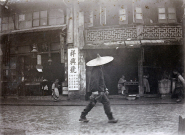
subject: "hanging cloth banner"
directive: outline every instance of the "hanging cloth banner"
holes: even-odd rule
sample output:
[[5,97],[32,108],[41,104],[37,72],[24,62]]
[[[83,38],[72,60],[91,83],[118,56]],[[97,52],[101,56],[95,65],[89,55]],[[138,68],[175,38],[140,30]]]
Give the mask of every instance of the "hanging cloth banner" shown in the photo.
[[78,74],[79,71],[78,66],[78,48],[71,48],[69,49],[68,50],[68,90],[79,90],[79,82],[78,77],[79,79]]

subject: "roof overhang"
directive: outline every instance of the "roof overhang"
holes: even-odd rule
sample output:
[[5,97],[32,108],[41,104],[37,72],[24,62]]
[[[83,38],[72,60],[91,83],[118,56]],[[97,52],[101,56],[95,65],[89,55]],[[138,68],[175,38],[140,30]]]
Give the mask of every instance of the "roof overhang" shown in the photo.
[[40,32],[46,31],[59,30],[64,31],[66,28],[66,24],[62,25],[58,25],[52,26],[44,26],[31,28],[29,29],[15,30],[7,32],[0,33],[2,34],[0,36],[11,34],[27,33]]

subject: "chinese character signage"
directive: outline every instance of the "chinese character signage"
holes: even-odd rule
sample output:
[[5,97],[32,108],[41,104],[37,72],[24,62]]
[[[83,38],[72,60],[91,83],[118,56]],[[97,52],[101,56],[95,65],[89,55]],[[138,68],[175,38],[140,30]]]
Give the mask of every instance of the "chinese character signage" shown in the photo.
[[79,85],[78,74],[78,48],[70,48],[72,49],[68,49],[68,90],[78,90]]

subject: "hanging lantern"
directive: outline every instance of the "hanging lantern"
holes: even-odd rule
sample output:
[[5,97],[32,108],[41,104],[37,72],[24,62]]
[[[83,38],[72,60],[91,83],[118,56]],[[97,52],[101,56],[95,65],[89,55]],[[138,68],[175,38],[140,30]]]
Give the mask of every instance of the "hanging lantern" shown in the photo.
[[49,57],[48,62],[50,66],[52,62],[52,61],[51,57]]
[[33,44],[33,50],[30,52],[34,55],[31,57],[36,58],[37,58],[37,54],[38,52],[36,44]]

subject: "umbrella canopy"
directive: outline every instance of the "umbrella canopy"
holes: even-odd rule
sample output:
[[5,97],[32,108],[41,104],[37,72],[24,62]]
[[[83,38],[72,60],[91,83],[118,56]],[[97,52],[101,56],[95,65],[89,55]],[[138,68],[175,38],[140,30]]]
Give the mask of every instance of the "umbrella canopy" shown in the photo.
[[94,59],[86,63],[88,64],[85,65],[90,66],[98,66],[106,64],[110,62],[114,59],[112,56],[106,56],[102,57],[98,54],[97,53],[97,58]]

